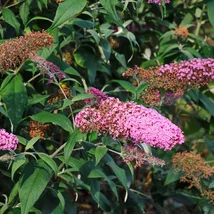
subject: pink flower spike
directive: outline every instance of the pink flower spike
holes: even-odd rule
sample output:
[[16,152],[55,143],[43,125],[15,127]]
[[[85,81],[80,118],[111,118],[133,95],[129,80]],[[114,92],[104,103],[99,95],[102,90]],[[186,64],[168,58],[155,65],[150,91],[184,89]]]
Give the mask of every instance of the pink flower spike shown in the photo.
[[131,141],[135,144],[143,143],[147,143],[151,146],[160,148],[166,150],[172,149],[175,145],[184,143],[184,138],[183,133],[180,128],[175,125],[168,119],[159,114],[158,112],[152,109],[147,108],[141,105],[138,105],[132,102],[125,103],[116,98],[108,97],[100,102],[95,108],[89,107],[84,109],[77,114],[75,118],[75,125],[79,128],[81,132],[85,132],[89,133],[93,131],[97,131],[103,134],[108,132],[113,138],[118,140],[130,142]]

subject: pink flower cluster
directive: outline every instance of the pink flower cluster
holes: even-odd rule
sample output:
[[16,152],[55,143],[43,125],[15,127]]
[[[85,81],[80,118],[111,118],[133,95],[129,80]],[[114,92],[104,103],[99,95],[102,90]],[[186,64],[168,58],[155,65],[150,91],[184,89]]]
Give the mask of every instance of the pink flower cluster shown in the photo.
[[152,109],[147,108],[141,105],[138,105],[132,102],[121,102],[118,98],[109,97],[108,98],[101,100],[98,106],[94,107],[88,107],[84,109],[76,115],[75,120],[75,125],[79,128],[81,132],[89,133],[93,131],[97,131],[101,134],[108,133],[115,139],[118,139],[124,141],[131,141],[136,144],[141,143],[146,143],[154,147],[158,147],[165,150],[169,150],[173,148],[176,144],[182,144],[184,141],[184,137],[182,132],[180,128],[175,125],[169,120],[161,115],[156,111]]
[[[161,5],[161,4],[163,0],[148,0],[148,3],[155,3]],[[165,3],[170,3],[170,0],[165,0]]]
[[193,59],[177,62],[160,66],[154,66],[147,69],[140,68],[136,66],[134,69],[128,69],[122,76],[129,77],[133,77],[134,81],[133,84],[137,82],[137,86],[141,83],[146,81],[148,83],[148,87],[140,96],[146,104],[156,105],[165,104],[172,104],[173,100],[174,100],[184,95],[184,92],[190,89],[198,88],[207,84],[209,81],[214,80],[214,59],[210,58],[204,59],[193,58]]
[[17,147],[18,141],[18,139],[14,134],[6,132],[5,129],[0,129],[0,150],[8,150],[13,149],[14,151]]
[[48,83],[52,83],[54,79],[54,75],[55,76],[60,80],[61,80],[67,77],[65,75],[64,73],[60,71],[60,68],[51,62],[47,61],[43,58],[34,53],[30,53],[29,56],[33,62],[37,64],[37,66],[41,71],[44,74],[48,75],[50,79],[49,78]]
[[210,80],[214,79],[214,59],[209,58],[205,59],[194,58],[187,61],[181,61],[180,63],[174,62],[176,63],[166,64],[159,67],[159,72],[157,73],[159,76],[163,76],[165,74],[171,74],[175,73],[178,79],[179,80],[187,82],[188,85],[195,85],[199,86],[207,84]]

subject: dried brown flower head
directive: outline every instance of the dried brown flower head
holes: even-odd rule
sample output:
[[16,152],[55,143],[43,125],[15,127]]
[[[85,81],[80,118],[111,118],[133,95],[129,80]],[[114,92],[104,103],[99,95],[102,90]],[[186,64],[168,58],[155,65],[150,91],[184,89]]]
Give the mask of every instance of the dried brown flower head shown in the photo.
[[33,138],[38,136],[42,138],[43,136],[44,138],[45,133],[49,126],[50,125],[45,125],[41,123],[31,120],[30,122],[29,133],[30,137]]
[[14,69],[18,67],[20,65],[28,58],[30,53],[52,45],[53,43],[53,38],[51,35],[44,31],[40,32],[31,32],[17,38],[11,39],[7,41],[2,44],[0,44],[0,51],[1,49],[0,58],[0,71],[2,72],[7,71],[10,69]]
[[197,154],[194,152],[188,152],[187,151],[180,153],[180,152],[175,154],[172,160],[173,165],[175,174],[176,173],[180,172],[179,171],[183,173],[183,175],[181,178],[181,182],[187,182],[190,184],[189,189],[193,186],[197,188],[197,189],[201,189],[201,179],[204,178],[208,178],[212,176],[214,172],[214,167],[212,167],[205,163],[205,160],[199,155],[201,154]]
[[188,37],[188,33],[189,33],[187,28],[186,28],[182,26],[178,26],[173,32],[173,34],[177,36],[182,38],[183,39],[187,38]]
[[62,58],[65,63],[66,61],[66,63],[71,65],[72,63],[73,65],[73,56],[71,52],[70,51],[66,51],[62,53]]
[[174,173],[176,174],[181,171],[182,175],[180,179],[180,182],[184,182],[189,183],[189,188],[195,187],[196,188],[200,191],[202,196],[209,198],[213,203],[214,201],[214,192],[206,189],[208,188],[202,185],[202,179],[209,179],[214,173],[214,167],[212,167],[205,163],[205,160],[199,155],[201,154],[197,154],[194,152],[187,152],[187,151],[180,153],[176,153],[173,157],[172,161],[174,169]]
[[110,45],[112,49],[116,49],[120,46],[120,42],[118,37],[114,36],[110,36],[108,39]]

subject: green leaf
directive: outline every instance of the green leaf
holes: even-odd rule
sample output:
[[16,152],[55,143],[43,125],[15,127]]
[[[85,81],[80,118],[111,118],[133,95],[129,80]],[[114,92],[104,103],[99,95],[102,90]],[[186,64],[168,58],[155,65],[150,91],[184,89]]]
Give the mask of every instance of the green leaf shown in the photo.
[[78,141],[84,140],[86,139],[86,135],[85,133],[81,133],[77,128],[73,133],[72,132],[67,142],[66,143],[64,150],[64,155],[65,163],[68,164],[69,159],[73,150],[75,146]]
[[214,1],[212,0],[210,0],[207,4],[207,12],[209,20],[213,27],[214,27],[214,18],[213,14],[214,10]]
[[91,195],[98,205],[103,211],[107,211],[109,208],[109,206],[111,206],[107,198],[101,193],[100,188],[100,181],[97,179],[91,179],[90,182],[90,187]]
[[136,92],[136,98],[138,99],[143,91],[147,88],[148,84],[149,83],[142,83],[137,87]]
[[95,97],[91,94],[79,94],[74,97],[72,99],[73,102],[86,99],[89,98],[93,98]]
[[55,192],[57,191],[53,190],[55,194],[56,194],[58,198],[60,203],[53,209],[55,210],[52,210],[51,214],[55,214],[64,213],[65,204],[65,200],[61,192],[59,191]]
[[193,17],[191,13],[187,13],[184,18],[180,24],[180,26],[184,26],[188,24],[191,24],[193,20]]
[[195,49],[190,47],[186,47],[188,48],[185,48],[185,50],[192,54],[194,56],[198,58],[201,58],[201,56],[199,52]]
[[10,25],[15,28],[16,34],[19,34],[20,26],[20,24],[17,19],[13,12],[9,9],[7,8],[3,8],[2,13],[3,17],[5,21],[6,22]]
[[35,115],[31,116],[31,119],[38,122],[45,123],[52,123],[59,126],[65,130],[69,132],[71,132],[73,128],[72,127],[71,122],[65,115],[59,114],[54,114],[47,112],[43,111]]
[[130,82],[122,80],[112,80],[112,82],[116,82],[120,84],[123,88],[132,93],[135,94],[135,88]]
[[19,122],[22,118],[25,106],[26,106],[28,97],[26,89],[22,81],[22,79],[20,75],[15,75],[11,80],[3,89],[0,93],[1,96],[3,101],[6,105],[8,115],[13,125],[14,130],[15,130]]
[[25,27],[28,20],[30,5],[32,1],[33,0],[28,0],[24,2],[19,8],[19,14],[23,22],[23,23]]
[[213,155],[214,153],[214,137],[211,135],[206,135],[205,140],[205,141],[209,149],[212,153]]
[[63,110],[67,107],[73,104],[74,102],[72,100],[68,99],[63,99],[63,104],[61,108],[59,109],[62,110]]
[[181,173],[174,174],[174,171],[172,166],[168,171],[167,177],[165,181],[164,185],[167,185],[176,181],[180,179],[181,175]]
[[103,6],[107,13],[108,17],[108,22],[111,22],[116,24],[120,26],[122,25],[122,21],[118,15],[116,8],[117,7],[115,7],[118,2],[118,0],[100,0],[101,5]]
[[74,58],[77,64],[82,67],[87,69],[88,73],[89,81],[91,85],[94,81],[96,76],[96,72],[98,68],[99,64],[98,61],[94,55],[82,48],[80,48],[74,52]]
[[105,57],[105,58],[106,63],[109,59],[111,55],[111,47],[107,39],[101,39],[100,44],[102,48],[102,51]]
[[116,186],[116,185],[110,178],[110,176],[106,176],[102,170],[98,168],[96,168],[92,170],[88,176],[88,178],[104,178],[105,182],[106,180],[107,182],[108,183],[110,188],[117,198],[118,200],[118,192]]
[[106,163],[112,170],[116,176],[118,180],[119,180],[126,190],[128,190],[128,188],[127,184],[128,184],[126,176],[125,170],[124,170],[121,168],[117,166],[117,165],[111,157],[111,156],[106,154],[107,163]]
[[28,140],[27,146],[26,144],[25,151],[27,151],[29,149],[33,148],[33,146],[40,138],[40,136],[39,136],[32,138],[29,142]]
[[104,146],[97,146],[95,150],[95,157],[96,161],[95,165],[97,165],[107,152],[109,150]]
[[24,155],[20,155],[16,156],[16,157],[14,161],[13,161],[11,173],[11,179],[13,180],[15,172],[24,164],[26,163],[26,159]]
[[49,0],[40,0],[40,2],[42,2],[45,6],[47,9],[48,1]]
[[114,50],[115,56],[115,57],[122,66],[126,69],[127,68],[126,59],[124,55],[125,54],[120,54],[115,51]]
[[44,153],[37,153],[40,158],[47,164],[48,164],[51,168],[54,172],[56,176],[58,172],[58,167],[56,163],[51,157]]
[[27,145],[28,141],[28,140],[20,136],[16,135],[18,137],[19,143],[20,143],[25,146]]
[[19,191],[19,195],[21,206],[21,213],[23,214],[27,214],[41,195],[48,183],[51,178],[51,170],[49,166],[42,160],[37,161],[39,162],[32,161],[28,164],[23,173],[22,181],[21,186]]
[[[38,16],[36,16],[34,17],[27,22],[26,26],[28,26],[32,21],[37,20],[43,20],[48,21],[52,23],[53,21],[51,19],[44,17]],[[42,55],[42,57],[43,57],[43,56]]]
[[[82,166],[86,163],[86,161],[82,159],[78,159],[71,157],[69,159],[68,165],[75,169],[77,171],[79,171]],[[60,159],[62,160],[61,157]]]
[[214,116],[214,101],[210,99],[210,98],[205,95],[201,93],[199,95],[199,99],[202,103],[204,107],[210,114]]
[[11,75],[9,75],[5,78],[1,84],[0,88],[0,92],[5,88],[14,76],[12,73]]
[[60,3],[57,9],[55,17],[53,23],[50,28],[51,29],[55,28],[63,24],[67,21],[76,16],[83,10],[87,3],[87,0],[67,0],[64,2]]
[[144,207],[145,207],[146,200],[145,197],[141,197],[141,196],[136,194],[130,190],[129,191],[128,193],[130,197],[139,208],[142,212],[143,213],[145,213]]
[[17,182],[14,186],[10,193],[8,201],[8,203],[9,205],[12,201],[13,203],[13,201],[16,197],[18,194],[20,187],[20,182]]
[[33,99],[28,99],[28,101],[27,106],[33,105],[39,103],[43,101],[51,95],[39,95],[32,98]]
[[161,39],[165,37],[169,37],[173,35],[173,31],[167,31],[167,32],[163,34],[160,38]]
[[76,18],[72,20],[73,21],[68,24],[73,24],[79,26],[81,28],[91,28],[95,26],[95,23],[84,19]]
[[99,44],[100,40],[100,38],[98,34],[95,30],[89,29],[86,31],[89,32],[92,36],[97,44]]
[[4,108],[1,106],[0,107],[0,113],[4,115],[6,117],[8,117],[8,115]]

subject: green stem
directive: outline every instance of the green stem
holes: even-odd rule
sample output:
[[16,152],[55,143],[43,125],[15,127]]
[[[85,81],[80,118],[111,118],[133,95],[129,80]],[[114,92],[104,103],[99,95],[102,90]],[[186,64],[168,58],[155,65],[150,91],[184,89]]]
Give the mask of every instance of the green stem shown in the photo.
[[25,86],[35,79],[41,75],[41,73],[39,73],[33,77],[24,84]]
[[197,27],[196,28],[195,35],[198,36],[199,34],[202,23],[203,14],[205,10],[206,4],[203,4],[203,5],[200,18],[197,22]]
[[14,75],[16,75],[20,70],[23,65],[24,65],[25,61],[23,62],[22,62],[18,68],[14,70]]
[[[60,84],[56,79],[55,83],[56,82],[60,89],[66,99],[68,99],[68,98],[65,93],[63,89],[60,85]],[[73,124],[74,126],[74,117],[72,112],[73,112],[71,105],[69,105],[69,107],[71,114]],[[54,77],[54,79],[55,79],[55,78]]]
[[66,144],[65,142],[64,144],[59,147],[55,152],[50,155],[51,158],[54,158],[63,148],[64,150],[64,148]]
[[[134,189],[130,188],[128,189],[133,192],[143,196],[149,199],[151,199],[151,196],[145,194]],[[125,188],[123,186],[117,185],[116,186],[120,188]]]
[[115,151],[110,149],[107,150],[120,156],[121,156],[121,153]]
[[9,8],[17,5],[23,2],[25,2],[25,0],[23,0],[18,2],[17,2],[13,4],[6,6],[6,5],[9,1],[4,5],[5,8]]

